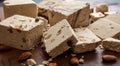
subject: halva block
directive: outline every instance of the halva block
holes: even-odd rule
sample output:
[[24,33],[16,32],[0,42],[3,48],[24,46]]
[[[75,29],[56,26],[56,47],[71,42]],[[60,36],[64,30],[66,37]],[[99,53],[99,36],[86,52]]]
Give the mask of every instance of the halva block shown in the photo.
[[87,28],[76,28],[74,29],[77,36],[78,42],[76,44],[72,45],[72,49],[74,53],[81,53],[94,50],[97,46],[98,47],[101,41],[101,39],[96,36],[92,31]]
[[77,43],[76,35],[75,34],[73,30],[66,19],[64,19],[62,20],[53,26],[47,31],[45,32],[43,36],[44,38],[44,42],[46,50],[46,51],[49,55],[50,56],[53,58],[61,54],[70,48],[71,45]]
[[112,14],[105,17],[105,19],[107,19],[119,24],[120,26],[120,13],[115,13],[117,14]]
[[109,9],[108,4],[105,3],[101,3],[97,5],[96,8],[96,12],[100,12],[105,13],[103,12],[108,12]]
[[43,34],[44,24],[45,19],[44,21],[43,18],[39,18],[39,20],[37,17],[37,19],[29,17],[18,15],[14,15],[6,19],[1,22],[0,23],[0,37],[1,41],[0,39],[0,44],[2,44],[10,46],[18,49],[25,50],[29,50],[33,48],[34,46],[40,42],[42,34]]
[[104,49],[113,51],[120,52],[120,40],[112,38],[107,38],[103,40],[102,45],[104,48]]
[[89,24],[89,20],[90,6],[88,3],[80,1],[76,1],[72,0],[71,1],[65,0],[53,1],[46,0],[42,1],[42,2],[38,4],[39,8],[38,13],[39,11],[39,16],[42,16],[46,18],[46,20],[47,18],[51,26],[55,25],[55,24],[63,19],[67,19],[70,24],[72,27],[87,26]]
[[16,14],[27,16],[35,18],[36,16],[37,18],[38,11],[36,3],[31,0],[5,0],[3,3],[4,14],[5,18],[9,17]]
[[103,18],[100,19],[93,23],[88,26],[89,29],[98,36],[102,39],[113,37],[119,39],[120,39],[120,25],[110,20]]

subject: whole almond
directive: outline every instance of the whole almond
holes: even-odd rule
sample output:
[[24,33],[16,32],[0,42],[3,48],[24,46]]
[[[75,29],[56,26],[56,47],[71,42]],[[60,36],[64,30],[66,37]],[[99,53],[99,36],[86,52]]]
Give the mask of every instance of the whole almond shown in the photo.
[[113,55],[103,55],[102,59],[104,60],[102,61],[116,61],[117,59],[117,57]]
[[7,51],[13,49],[11,47],[3,45],[0,45],[0,51]]
[[31,57],[32,55],[32,53],[30,52],[26,52],[22,53],[19,57],[18,60],[21,61],[25,60]]
[[77,57],[72,57],[70,61],[71,64],[77,66],[79,63],[79,61]]

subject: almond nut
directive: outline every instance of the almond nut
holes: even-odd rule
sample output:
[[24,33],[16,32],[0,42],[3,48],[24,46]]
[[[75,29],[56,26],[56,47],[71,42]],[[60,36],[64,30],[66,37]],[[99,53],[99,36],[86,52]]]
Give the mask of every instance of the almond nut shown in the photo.
[[71,64],[77,66],[79,63],[79,61],[77,57],[72,57],[70,61]]
[[21,61],[25,60],[31,57],[32,55],[32,53],[30,52],[26,52],[22,53],[19,57],[18,60]]
[[116,61],[117,59],[117,57],[113,55],[103,55],[102,59],[104,60],[102,61]]

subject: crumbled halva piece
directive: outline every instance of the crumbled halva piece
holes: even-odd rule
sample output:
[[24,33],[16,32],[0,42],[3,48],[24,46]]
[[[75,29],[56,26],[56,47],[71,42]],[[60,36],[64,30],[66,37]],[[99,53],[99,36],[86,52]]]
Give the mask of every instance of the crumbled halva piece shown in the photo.
[[90,18],[91,16],[92,21],[95,21],[101,18],[105,17],[105,15],[100,12],[96,12],[98,13],[90,13]]

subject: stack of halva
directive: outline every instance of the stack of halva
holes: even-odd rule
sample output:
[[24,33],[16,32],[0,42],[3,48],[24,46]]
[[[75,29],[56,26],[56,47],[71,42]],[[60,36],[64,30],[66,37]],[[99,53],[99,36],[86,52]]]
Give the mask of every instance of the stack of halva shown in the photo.
[[[116,15],[112,16],[113,15],[108,15],[107,17],[96,20],[95,22],[89,25],[90,5],[90,4],[85,2],[79,1],[69,0],[71,1],[65,0],[57,0],[59,1],[51,0],[45,0],[37,4],[31,0],[6,0],[3,4],[4,10],[4,14],[6,19],[0,22],[0,43],[6,45],[19,49],[24,50],[28,50],[32,49],[35,45],[40,43],[41,39],[41,37],[43,38],[43,42],[45,46],[45,51],[53,58],[54,58],[63,53],[69,49],[72,49],[74,53],[81,53],[94,50],[97,47],[102,43],[103,47],[109,50],[120,52],[119,48],[120,44],[120,25],[119,21],[120,15]],[[52,26],[44,32],[44,31],[49,23],[49,25]],[[114,46],[116,47],[111,47],[111,45]],[[116,43],[115,44],[115,45],[112,44]]]

